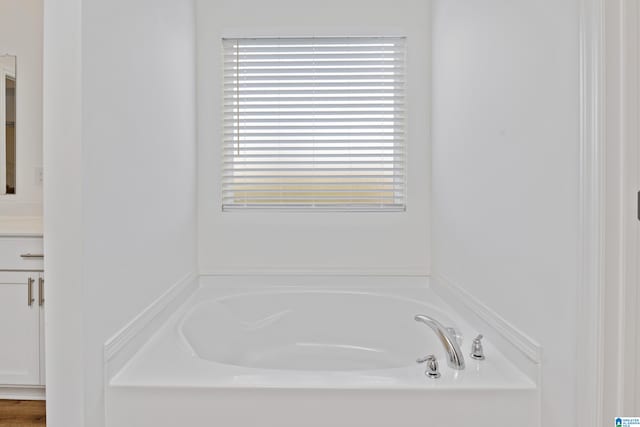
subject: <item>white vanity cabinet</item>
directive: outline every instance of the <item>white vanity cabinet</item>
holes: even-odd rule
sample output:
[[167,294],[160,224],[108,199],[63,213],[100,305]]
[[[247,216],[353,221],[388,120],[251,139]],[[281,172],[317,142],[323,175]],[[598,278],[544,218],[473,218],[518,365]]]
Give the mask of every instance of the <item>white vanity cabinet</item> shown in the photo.
[[25,272],[0,272],[0,384],[13,385],[38,385],[42,383],[40,376],[41,324],[41,309],[39,303],[40,298],[38,294],[40,274]]
[[45,286],[43,270],[43,246],[42,237],[36,236],[0,236],[0,398],[44,398],[44,298]]

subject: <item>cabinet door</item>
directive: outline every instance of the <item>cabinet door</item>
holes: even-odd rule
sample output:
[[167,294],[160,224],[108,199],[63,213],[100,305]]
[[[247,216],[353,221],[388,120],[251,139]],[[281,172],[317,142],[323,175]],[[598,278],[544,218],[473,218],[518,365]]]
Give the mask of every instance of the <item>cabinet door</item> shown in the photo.
[[[37,293],[38,281],[38,273],[26,273],[0,272],[0,384],[7,385],[38,385],[40,381],[40,362],[39,358],[40,344],[40,310]],[[31,283],[31,291],[32,301],[29,300],[30,279],[34,279]]]

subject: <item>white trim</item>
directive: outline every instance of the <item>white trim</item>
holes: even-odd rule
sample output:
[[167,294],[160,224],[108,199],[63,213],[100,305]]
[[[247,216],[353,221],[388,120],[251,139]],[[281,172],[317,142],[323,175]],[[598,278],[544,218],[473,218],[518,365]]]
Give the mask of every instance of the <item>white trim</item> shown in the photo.
[[576,425],[587,427],[601,426],[603,407],[603,321],[604,299],[604,176],[605,88],[604,21],[604,0],[580,0],[580,175],[579,252],[579,277],[577,298],[576,389]]
[[640,389],[638,383],[640,379],[640,326],[640,313],[637,309],[640,298],[638,289],[639,269],[638,262],[639,250],[639,229],[637,216],[636,193],[640,188],[640,148],[637,141],[640,136],[640,126],[638,122],[640,114],[640,31],[637,27],[640,23],[640,4],[634,0],[621,1],[622,61],[621,109],[622,113],[621,122],[622,126],[621,145],[622,159],[620,181],[622,185],[622,203],[620,207],[621,229],[621,255],[620,300],[617,312],[618,317],[619,367],[617,380],[620,388],[618,408],[619,414],[637,414],[640,409]]
[[45,400],[45,387],[41,386],[0,386],[0,399],[19,400]]
[[327,268],[320,266],[310,266],[306,267],[295,268],[281,267],[273,267],[237,268],[209,270],[200,272],[200,276],[287,276],[298,275],[302,276],[306,275],[313,276],[389,276],[412,277],[427,277],[431,275],[427,269],[410,267],[402,269],[380,267],[382,268]]
[[348,290],[359,289],[423,289],[429,286],[429,277],[424,275],[409,276],[391,275],[379,275],[375,276],[369,275],[333,275],[317,274],[290,274],[280,275],[270,274],[252,275],[242,274],[220,275],[200,275],[199,282],[201,288],[240,289],[271,289],[282,288],[311,289],[315,288]]
[[104,345],[105,388],[108,384],[109,380],[151,336],[175,310],[198,286],[198,279],[196,274],[192,272],[187,274],[177,282],[107,341]]
[[[14,58],[14,68],[10,69],[7,65],[0,67],[0,129],[3,129],[0,133],[0,162],[2,173],[0,173],[0,195],[6,196],[6,135],[5,131],[6,123],[6,77],[13,78],[16,82],[17,68],[17,56],[13,55],[1,55]],[[17,93],[14,108],[17,110]],[[17,139],[17,127],[14,131]],[[17,111],[14,112],[17,118]]]
[[496,348],[500,351],[520,369],[528,375],[536,384],[540,385],[540,368],[542,361],[542,349],[539,344],[486,305],[480,300],[444,276],[438,275],[430,281],[431,288],[457,312],[472,324],[476,325],[483,335],[494,344]]
[[6,134],[5,130],[6,126],[6,76],[10,75],[4,67],[0,67],[0,130],[2,130],[0,133],[0,165],[3,165],[0,169],[3,173],[0,173],[0,195],[5,195],[6,193]]

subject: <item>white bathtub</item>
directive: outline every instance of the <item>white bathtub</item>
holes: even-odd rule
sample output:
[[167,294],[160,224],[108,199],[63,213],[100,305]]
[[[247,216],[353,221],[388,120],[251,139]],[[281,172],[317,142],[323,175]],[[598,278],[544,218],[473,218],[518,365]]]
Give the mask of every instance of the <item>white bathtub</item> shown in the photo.
[[[111,427],[197,425],[298,427],[303,426],[420,426],[507,425],[517,419],[519,426],[537,426],[538,395],[535,383],[518,370],[488,342],[484,342],[487,360],[477,361],[468,357],[472,339],[478,332],[448,308],[426,285],[404,284],[401,280],[387,286],[363,287],[310,285],[291,287],[255,285],[242,287],[202,286],[110,382],[108,389],[108,422]],[[416,314],[425,314],[459,330],[463,336],[462,350],[466,360],[466,370],[455,370],[447,366],[444,348],[432,330],[413,319]],[[416,364],[416,359],[427,354],[437,355],[442,376],[436,380],[424,376],[424,366]]]
[[179,329],[187,344],[198,357],[214,362],[246,368],[294,371],[338,371],[342,372],[384,370],[414,367],[416,358],[430,352],[445,356],[434,333],[423,324],[417,324],[413,319],[414,314],[427,313],[447,325],[453,325],[451,318],[438,308],[413,300],[366,292],[310,291],[306,292],[281,291],[277,292],[258,292],[229,296],[199,303],[184,317]]

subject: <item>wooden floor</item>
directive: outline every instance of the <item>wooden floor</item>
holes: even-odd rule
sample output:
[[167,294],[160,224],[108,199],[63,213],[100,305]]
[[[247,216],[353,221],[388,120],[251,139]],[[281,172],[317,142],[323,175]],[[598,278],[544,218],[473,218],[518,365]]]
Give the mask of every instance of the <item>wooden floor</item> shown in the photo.
[[0,426],[5,427],[44,427],[46,424],[45,401],[28,401],[6,400],[0,400]]

